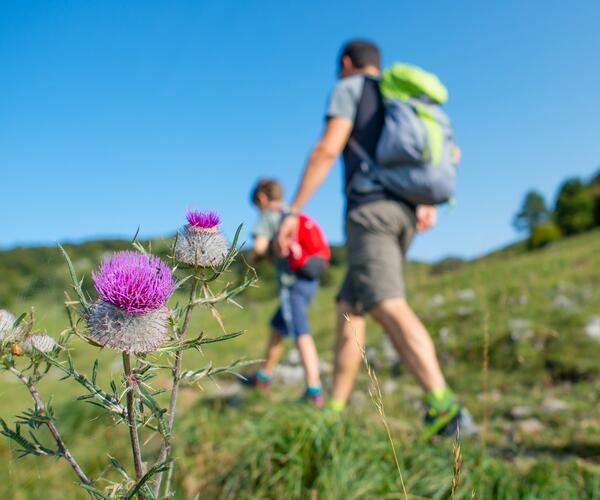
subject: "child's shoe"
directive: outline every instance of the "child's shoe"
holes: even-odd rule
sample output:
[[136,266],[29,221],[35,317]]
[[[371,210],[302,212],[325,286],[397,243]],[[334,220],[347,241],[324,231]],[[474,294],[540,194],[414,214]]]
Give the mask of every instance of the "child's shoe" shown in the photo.
[[308,386],[305,391],[302,400],[318,408],[321,408],[325,406],[325,400],[322,391],[321,387],[316,387]]
[[248,387],[264,390],[268,389],[271,384],[270,376],[261,370],[257,370],[255,373],[244,375],[240,380],[242,384]]

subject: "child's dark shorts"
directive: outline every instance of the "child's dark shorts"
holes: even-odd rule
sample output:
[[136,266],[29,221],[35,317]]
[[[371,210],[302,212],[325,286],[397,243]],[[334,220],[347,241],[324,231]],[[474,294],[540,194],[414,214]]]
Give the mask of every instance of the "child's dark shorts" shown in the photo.
[[272,328],[285,336],[291,336],[295,338],[303,335],[310,334],[307,312],[308,307],[315,295],[320,281],[316,279],[311,279],[298,278],[292,285],[280,287],[280,305],[273,317],[271,321]]

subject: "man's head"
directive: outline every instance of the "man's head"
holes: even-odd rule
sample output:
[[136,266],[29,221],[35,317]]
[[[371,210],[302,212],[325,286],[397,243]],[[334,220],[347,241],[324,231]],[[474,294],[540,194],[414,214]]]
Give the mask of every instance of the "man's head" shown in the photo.
[[339,72],[340,78],[344,78],[353,74],[360,73],[370,74],[376,76],[380,75],[380,70],[381,58],[379,48],[373,43],[368,40],[356,40],[348,41],[342,48],[339,58]]
[[260,210],[280,205],[283,201],[283,190],[280,182],[274,179],[263,178],[258,181],[252,193],[251,199],[253,204]]

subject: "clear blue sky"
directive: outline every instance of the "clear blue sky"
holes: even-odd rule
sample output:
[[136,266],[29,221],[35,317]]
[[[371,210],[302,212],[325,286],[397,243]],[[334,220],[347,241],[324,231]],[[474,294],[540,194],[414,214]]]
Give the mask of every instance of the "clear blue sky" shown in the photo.
[[[7,1],[0,2],[0,245],[52,243],[108,236],[131,237],[140,224],[142,237],[167,234],[181,225],[186,207],[219,210],[229,235],[238,222],[254,223],[256,216],[248,202],[249,189],[259,175],[276,175],[291,194],[308,152],[322,129],[324,106],[335,77],[335,59],[342,41],[357,36],[373,38],[381,45],[386,65],[397,60],[418,64],[437,73],[450,89],[449,109],[464,156],[459,175],[458,206],[453,210],[442,209],[438,227],[417,241],[411,252],[413,258],[434,259],[448,254],[477,255],[515,239],[510,221],[525,191],[535,186],[552,201],[558,184],[569,175],[589,176],[600,163],[600,35],[600,5],[595,1],[416,2],[230,1]],[[338,165],[307,209],[321,220],[331,240],[342,241],[341,169]]]

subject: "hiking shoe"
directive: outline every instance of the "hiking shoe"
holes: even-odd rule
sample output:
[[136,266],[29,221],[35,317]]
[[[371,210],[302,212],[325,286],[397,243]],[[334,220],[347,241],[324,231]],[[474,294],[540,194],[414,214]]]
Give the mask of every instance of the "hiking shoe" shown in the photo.
[[239,378],[241,384],[247,387],[261,390],[265,390],[269,388],[271,384],[270,380],[259,377],[256,372],[251,374],[244,374],[240,380]]
[[322,393],[314,394],[310,394],[306,390],[302,398],[303,402],[310,404],[318,408],[323,408],[325,405],[325,399]]
[[424,418],[424,429],[420,437],[421,442],[430,440],[434,435],[438,435],[446,437],[465,436],[471,436],[476,435],[479,431],[470,413],[467,409],[463,408],[457,403],[453,403],[447,411],[443,412],[437,411],[430,407]]

